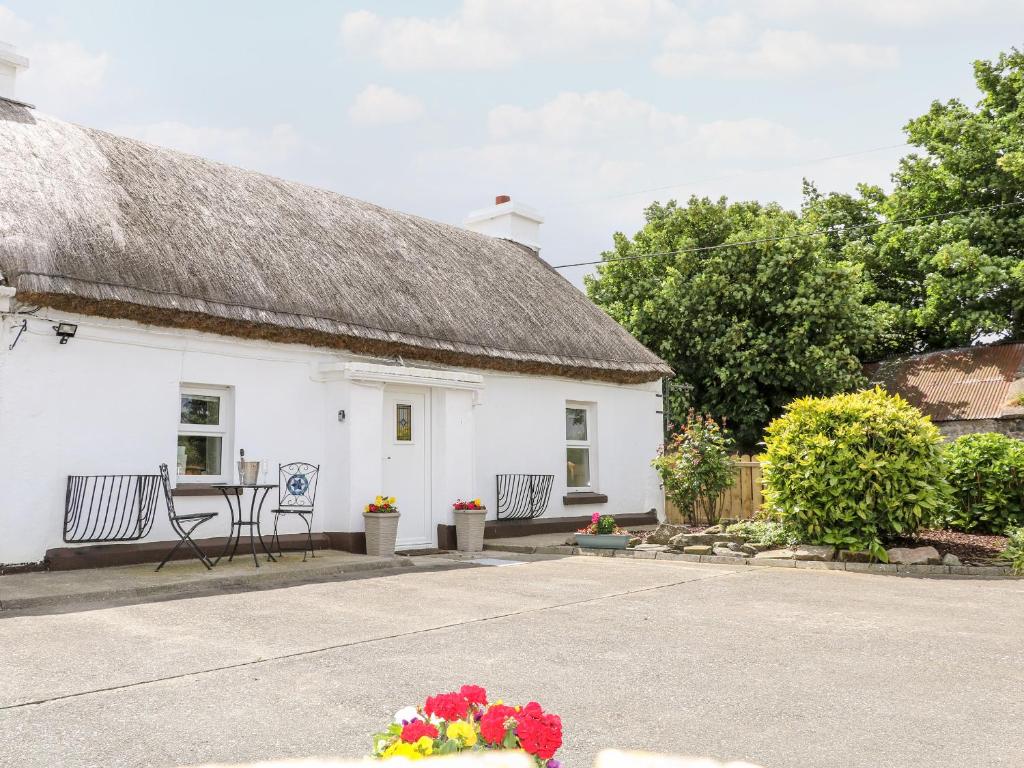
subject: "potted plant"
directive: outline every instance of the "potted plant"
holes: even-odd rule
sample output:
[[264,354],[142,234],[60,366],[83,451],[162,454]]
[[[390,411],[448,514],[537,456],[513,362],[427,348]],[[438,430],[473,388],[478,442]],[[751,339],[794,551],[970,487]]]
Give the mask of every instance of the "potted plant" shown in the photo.
[[619,528],[611,515],[601,515],[595,511],[592,517],[591,522],[586,528],[578,530],[575,535],[577,545],[584,548],[615,549],[625,549],[631,537],[628,531]]
[[400,514],[394,497],[377,496],[375,501],[366,506],[363,514],[365,527],[366,545],[367,554],[377,556],[394,556]]
[[496,750],[519,750],[526,753],[536,768],[561,768],[561,761],[555,757],[563,742],[561,718],[544,710],[539,703],[532,701],[522,706],[514,706],[498,701],[489,703],[485,688],[466,684],[456,692],[440,693],[428,697],[421,707],[407,707],[397,712],[392,723],[373,737],[372,757],[378,759],[404,758],[409,761],[427,757]]
[[483,545],[486,510],[479,498],[463,502],[460,498],[453,505],[456,529],[457,549],[462,552],[479,552],[483,550]]

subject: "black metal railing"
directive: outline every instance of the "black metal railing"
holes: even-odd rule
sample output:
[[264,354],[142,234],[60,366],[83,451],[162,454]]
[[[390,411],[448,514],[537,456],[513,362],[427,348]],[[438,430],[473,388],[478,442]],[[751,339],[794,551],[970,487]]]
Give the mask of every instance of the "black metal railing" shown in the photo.
[[138,540],[144,538],[152,528],[160,486],[160,475],[98,475],[94,476],[68,476],[66,497],[63,540],[67,543],[88,543]]
[[531,519],[542,516],[548,507],[554,479],[554,475],[518,474],[498,474],[497,479],[497,506],[496,515],[498,520]]

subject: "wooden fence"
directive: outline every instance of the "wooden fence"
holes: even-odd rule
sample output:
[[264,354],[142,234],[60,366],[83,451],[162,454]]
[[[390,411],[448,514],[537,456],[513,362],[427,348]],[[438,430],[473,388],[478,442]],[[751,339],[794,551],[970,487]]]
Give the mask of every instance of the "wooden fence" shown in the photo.
[[[745,519],[753,518],[760,509],[763,501],[762,490],[762,472],[760,463],[753,455],[739,454],[733,456],[736,478],[736,482],[723,494],[719,507],[720,518]],[[685,523],[690,520],[679,511],[673,503],[666,499],[665,509],[668,522]],[[709,521],[701,519],[697,523],[708,523]]]

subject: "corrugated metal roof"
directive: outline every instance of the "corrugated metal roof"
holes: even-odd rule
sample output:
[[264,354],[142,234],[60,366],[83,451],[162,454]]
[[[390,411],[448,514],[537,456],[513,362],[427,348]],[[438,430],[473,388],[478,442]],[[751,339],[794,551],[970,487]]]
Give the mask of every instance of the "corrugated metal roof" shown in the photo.
[[865,365],[865,372],[873,385],[880,385],[888,391],[899,394],[935,421],[945,421],[996,418],[1021,409],[1011,407],[1010,402],[1018,388],[1013,383],[1024,378],[1024,343],[1015,343],[953,349],[882,361]]

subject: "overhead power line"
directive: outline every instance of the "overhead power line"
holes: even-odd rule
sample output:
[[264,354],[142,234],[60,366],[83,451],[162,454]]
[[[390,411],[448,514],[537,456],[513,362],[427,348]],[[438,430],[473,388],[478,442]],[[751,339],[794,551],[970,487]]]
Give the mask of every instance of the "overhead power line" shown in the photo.
[[982,206],[972,207],[935,214],[873,222],[868,224],[847,226],[839,225],[813,231],[782,236],[761,238],[674,250],[633,255],[556,265],[552,265],[552,269],[560,269],[625,261],[632,261],[663,256],[669,256],[718,250],[742,246],[755,245],[817,236],[832,233],[857,231],[873,227],[921,221],[953,216],[976,211],[993,210],[1024,205],[1024,200]]

